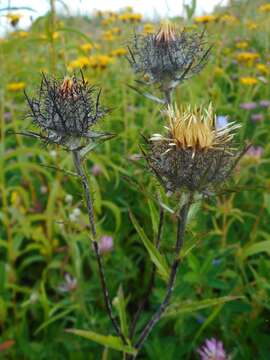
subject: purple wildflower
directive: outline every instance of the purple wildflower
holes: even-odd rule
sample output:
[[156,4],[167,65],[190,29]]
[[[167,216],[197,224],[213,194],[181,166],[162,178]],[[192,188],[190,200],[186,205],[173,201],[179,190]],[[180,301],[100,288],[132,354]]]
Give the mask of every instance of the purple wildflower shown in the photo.
[[245,102],[247,103],[242,103],[240,104],[240,108],[248,111],[255,109],[257,107],[257,103],[255,102]]
[[65,282],[61,284],[58,286],[58,290],[63,293],[67,292],[71,292],[75,290],[77,287],[77,279],[71,276],[70,274],[66,273],[65,276]]
[[228,124],[228,118],[227,116],[219,115],[218,115],[216,119],[216,129],[220,129],[226,127]]
[[223,344],[222,342],[217,340],[214,338],[210,339],[207,339],[202,347],[197,350],[201,358],[201,360],[229,360],[229,358],[226,353],[224,349]]
[[252,157],[261,158],[263,154],[263,148],[260,146],[257,147],[251,146],[248,150],[246,154]]
[[105,235],[101,237],[99,244],[99,250],[101,254],[104,254],[112,251],[113,249],[113,238],[110,236]]
[[92,167],[92,171],[91,169],[93,176],[97,176],[101,174],[102,171],[100,166],[96,164]]
[[251,115],[251,120],[254,122],[258,122],[262,121],[264,117],[263,118],[263,114],[259,113]]
[[259,103],[260,107],[265,108],[269,107],[270,105],[270,101],[268,100],[261,100]]
[[7,121],[11,120],[12,116],[11,112],[5,112],[4,115],[4,120]]

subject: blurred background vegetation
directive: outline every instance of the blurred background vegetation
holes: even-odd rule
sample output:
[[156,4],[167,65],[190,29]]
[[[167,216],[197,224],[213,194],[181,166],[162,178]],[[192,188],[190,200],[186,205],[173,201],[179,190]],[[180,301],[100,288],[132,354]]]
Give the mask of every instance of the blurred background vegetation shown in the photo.
[[[119,353],[65,332],[66,328],[88,329],[104,334],[114,334],[106,314],[98,280],[96,263],[89,245],[87,218],[78,181],[73,175],[72,159],[69,154],[55,147],[41,145],[35,140],[15,134],[30,126],[23,90],[34,95],[43,72],[60,76],[82,70],[89,82],[102,88],[102,103],[113,110],[97,128],[115,133],[116,138],[99,146],[86,162],[94,195],[99,235],[111,239],[103,254],[110,291],[115,297],[121,284],[129,314],[133,314],[149,279],[151,264],[146,251],[129,217],[130,208],[151,241],[156,236],[158,208],[156,202],[160,188],[152,176],[145,169],[140,153],[141,136],[161,131],[163,124],[160,107],[131,90],[128,86],[134,84],[134,76],[125,58],[128,42],[135,32],[149,34],[158,29],[158,23],[151,22],[127,7],[118,13],[102,12],[82,17],[66,17],[55,13],[52,0],[52,11],[34,21],[28,30],[21,29],[19,11],[1,9],[0,16],[7,17],[11,31],[0,39],[0,116],[1,122],[0,171],[0,359],[120,359]],[[206,104],[212,101],[218,115],[242,124],[238,141],[250,140],[253,146],[237,167],[233,182],[224,193],[211,197],[198,206],[196,216],[190,219],[186,241],[186,253],[178,277],[173,300],[174,306],[156,327],[146,343],[140,359],[197,359],[196,350],[206,338],[215,337],[223,341],[225,347],[234,359],[269,359],[270,303],[270,235],[270,176],[269,169],[270,137],[269,128],[270,88],[269,84],[270,62],[269,44],[270,2],[234,0],[226,7],[217,7],[211,15],[194,17],[192,8],[187,9],[188,18],[174,18],[176,26],[207,31],[209,42],[214,45],[210,62],[201,73],[177,89],[175,100],[179,103]],[[174,206],[171,199],[163,199],[168,209],[165,213],[166,223],[161,248],[168,256],[173,248],[176,219],[169,209]],[[164,283],[159,279],[141,320],[142,325],[160,302],[164,293]],[[236,298],[228,303],[221,300],[229,296]]]

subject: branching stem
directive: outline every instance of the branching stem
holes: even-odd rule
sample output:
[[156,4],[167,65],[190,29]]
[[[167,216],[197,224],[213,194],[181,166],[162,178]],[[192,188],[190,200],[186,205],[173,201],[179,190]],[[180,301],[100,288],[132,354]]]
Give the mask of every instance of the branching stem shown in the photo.
[[124,344],[128,344],[119,326],[117,321],[113,315],[112,304],[107,285],[105,275],[104,268],[98,245],[97,239],[97,235],[95,223],[93,206],[90,188],[88,182],[87,177],[83,169],[81,157],[79,151],[73,150],[73,159],[74,163],[77,173],[81,180],[84,190],[86,200],[86,204],[91,232],[92,236],[92,241],[95,254],[98,265],[100,281],[102,289],[105,304],[108,315],[111,321],[117,335],[120,337]]

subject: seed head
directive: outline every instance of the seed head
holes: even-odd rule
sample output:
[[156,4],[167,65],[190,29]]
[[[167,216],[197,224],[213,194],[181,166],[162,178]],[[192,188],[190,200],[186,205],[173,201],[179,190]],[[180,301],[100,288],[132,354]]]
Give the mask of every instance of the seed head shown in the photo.
[[163,87],[165,81],[171,87],[170,83],[179,83],[197,73],[203,68],[207,61],[210,50],[206,45],[204,38],[204,33],[200,34],[188,31],[184,29],[182,32],[178,31],[174,25],[167,21],[162,24],[158,32],[154,34],[142,35],[135,35],[133,44],[129,49],[130,53],[128,59],[133,68],[136,73],[140,73],[144,79],[150,79],[145,83],[150,84],[156,83]]
[[145,155],[149,165],[152,170],[167,190],[173,192],[185,188],[191,191],[207,192],[228,178],[240,153],[233,145],[234,132],[240,126],[234,123],[229,123],[223,127],[219,128],[216,125],[216,118],[211,103],[208,108],[198,107],[200,108],[183,107],[179,108],[168,107],[166,113],[168,120],[168,124],[165,128],[167,133],[165,135],[155,134],[151,137],[148,143],[149,147],[149,151]]
[[92,138],[97,136],[97,134],[89,130],[106,112],[99,107],[99,94],[93,86],[89,86],[82,75],[81,80],[75,77],[66,77],[62,80],[50,79],[43,76],[38,97],[30,99],[26,94],[27,100],[31,111],[30,115],[37,126],[41,129],[40,138],[50,143],[54,143],[62,145],[68,149],[73,150],[85,146]]

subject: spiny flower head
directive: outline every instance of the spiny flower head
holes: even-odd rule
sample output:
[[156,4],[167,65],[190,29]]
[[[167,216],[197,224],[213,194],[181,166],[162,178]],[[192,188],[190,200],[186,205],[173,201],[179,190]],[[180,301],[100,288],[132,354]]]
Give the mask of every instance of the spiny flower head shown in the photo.
[[105,111],[100,108],[99,103],[100,92],[96,93],[95,88],[87,83],[84,78],[78,79],[75,75],[71,77],[66,77],[61,80],[47,78],[43,73],[43,76],[38,97],[30,99],[26,94],[27,100],[31,111],[30,114],[35,124],[39,126],[41,132],[38,136],[47,142],[59,144],[64,146],[70,150],[83,147],[92,139],[98,135],[89,129],[104,115]]
[[221,184],[229,176],[241,153],[233,145],[234,131],[240,126],[234,123],[228,123],[221,127],[216,124],[216,117],[210,104],[208,108],[198,107],[200,108],[183,107],[179,109],[170,107],[166,112],[168,119],[168,123],[165,127],[166,131],[166,135],[155,134],[148,140],[148,151],[144,154],[149,166],[166,190],[174,192],[183,188],[192,191],[197,191],[203,193],[214,190],[215,186]]
[[240,126],[230,122],[229,125],[219,129],[216,128],[216,117],[211,103],[208,108],[198,107],[191,108],[191,106],[178,108],[170,106],[166,112],[170,123],[165,127],[169,133],[169,137],[167,138],[163,137],[162,135],[156,134],[150,139],[153,141],[168,140],[170,146],[185,150],[190,149],[194,151],[205,151],[212,148],[222,147],[231,141],[233,136],[232,131]]
[[203,68],[207,61],[210,49],[206,47],[206,43],[204,39],[204,33],[200,34],[186,30],[180,31],[170,22],[166,21],[161,26],[158,32],[149,34],[135,35],[133,44],[131,48],[129,46],[129,55],[128,59],[135,72],[142,74],[142,77],[148,79],[147,84],[157,83],[161,85],[173,83],[179,83],[197,73]]

